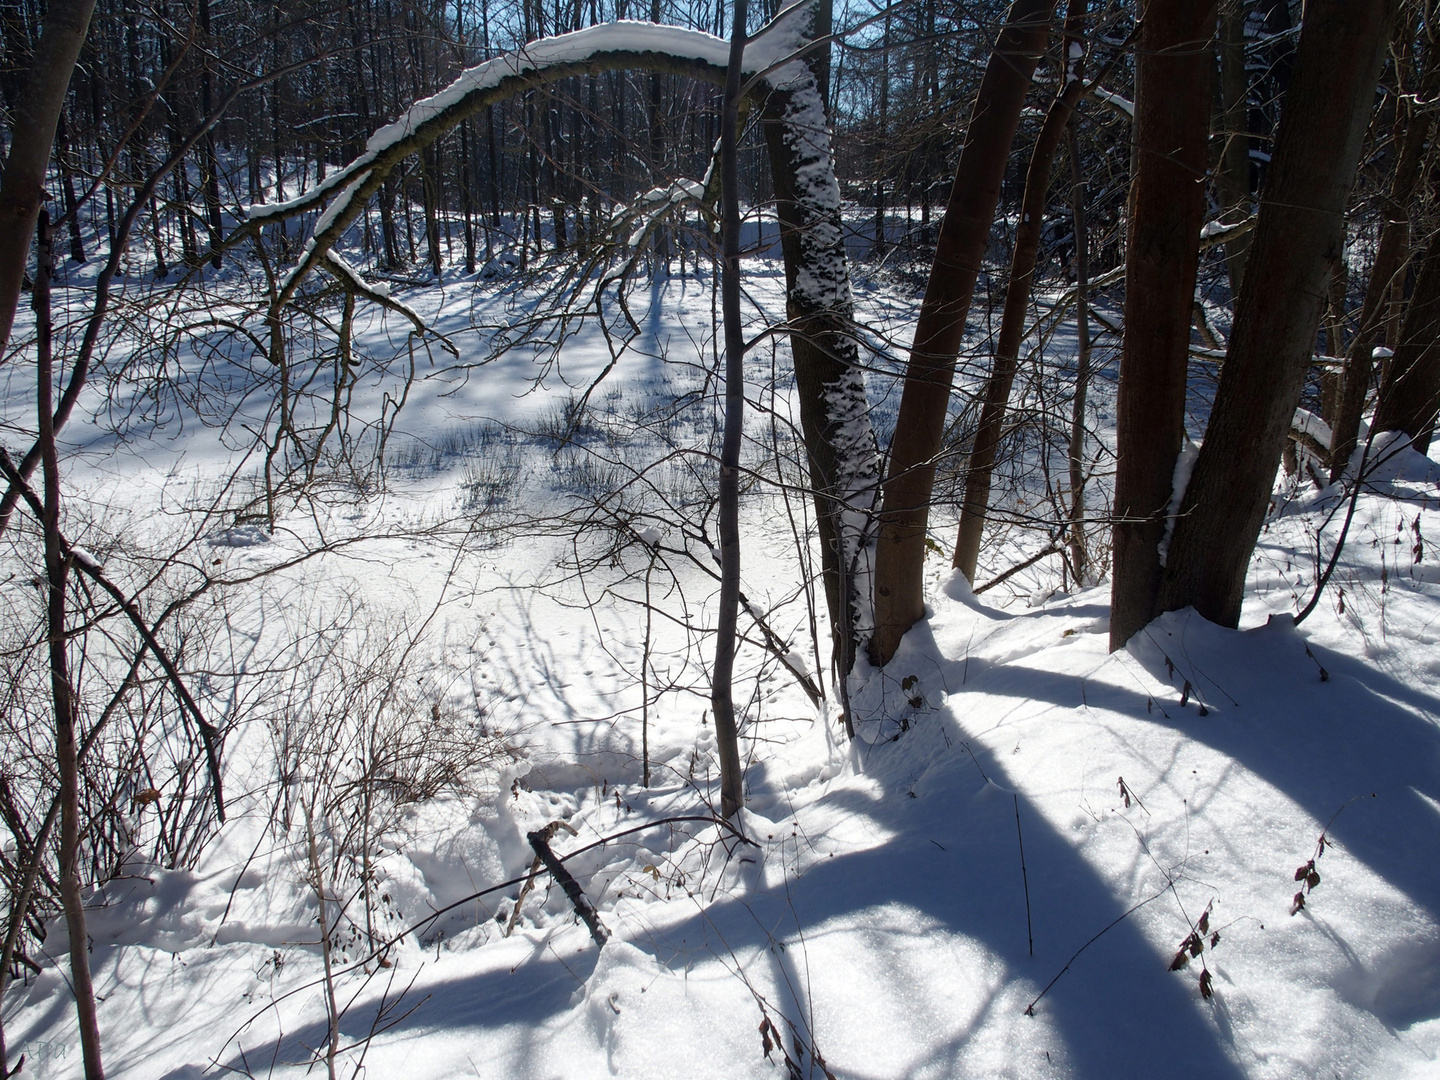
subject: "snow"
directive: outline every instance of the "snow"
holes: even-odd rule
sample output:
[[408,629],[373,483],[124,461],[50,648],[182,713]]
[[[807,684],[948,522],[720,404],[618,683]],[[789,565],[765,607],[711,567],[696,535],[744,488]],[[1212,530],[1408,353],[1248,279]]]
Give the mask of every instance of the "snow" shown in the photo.
[[1134,117],[1134,103],[1120,95],[1096,86],[1090,91],[1099,100],[1109,104],[1130,116]]
[[1176,459],[1172,479],[1172,494],[1166,510],[1166,527],[1162,538],[1158,545],[1159,561],[1162,567],[1166,565],[1169,547],[1184,499],[1184,495],[1198,458],[1199,447],[1187,438]]

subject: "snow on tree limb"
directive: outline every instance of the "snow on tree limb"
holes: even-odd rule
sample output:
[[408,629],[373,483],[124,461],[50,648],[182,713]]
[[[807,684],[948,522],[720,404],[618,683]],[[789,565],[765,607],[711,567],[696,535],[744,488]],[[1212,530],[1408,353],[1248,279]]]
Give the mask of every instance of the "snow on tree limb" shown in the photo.
[[[274,304],[277,310],[289,302],[300,282],[342,235],[398,162],[425,148],[464,119],[515,94],[574,76],[621,69],[666,71],[717,84],[723,83],[728,49],[726,40],[702,32],[644,22],[618,21],[536,41],[466,70],[441,92],[416,102],[398,119],[374,132],[361,155],[307,192],[287,202],[252,206],[247,213],[247,229],[317,209],[330,194],[338,192],[317,222],[303,255],[286,279]],[[802,62],[790,58],[802,53],[809,21],[809,4],[801,0],[783,11],[745,47],[745,73],[766,72],[765,83],[782,87],[810,75]]]

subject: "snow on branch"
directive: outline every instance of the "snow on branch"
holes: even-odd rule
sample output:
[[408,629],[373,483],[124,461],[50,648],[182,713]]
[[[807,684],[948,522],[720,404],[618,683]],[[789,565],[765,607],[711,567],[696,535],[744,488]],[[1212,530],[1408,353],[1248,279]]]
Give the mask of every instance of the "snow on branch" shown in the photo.
[[[621,69],[667,71],[723,85],[729,46],[724,39],[698,31],[643,22],[619,21],[536,41],[465,71],[445,89],[412,105],[398,119],[373,133],[359,157],[304,194],[282,203],[255,205],[248,209],[246,229],[320,208],[330,194],[335,196],[318,220],[301,259],[286,279],[274,305],[277,310],[290,301],[301,280],[328,253],[397,163],[427,146],[464,119],[514,94],[578,75]],[[786,9],[748,44],[745,51],[745,74],[765,72],[765,83],[782,87],[809,74],[803,63],[790,58],[802,52],[810,19],[809,4],[803,0]]]
[[423,336],[428,335],[438,339],[445,349],[458,358],[459,350],[448,337],[428,325],[414,309],[391,296],[388,286],[372,285],[364,279],[356,268],[338,254],[332,250],[326,252],[322,262],[323,268],[334,276],[343,287],[403,316],[413,324],[416,333]]

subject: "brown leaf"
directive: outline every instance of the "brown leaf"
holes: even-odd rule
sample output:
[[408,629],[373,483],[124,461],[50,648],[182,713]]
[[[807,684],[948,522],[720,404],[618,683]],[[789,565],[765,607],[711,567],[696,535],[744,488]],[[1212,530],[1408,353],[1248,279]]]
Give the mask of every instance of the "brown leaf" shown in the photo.
[[1306,877],[1306,883],[1308,887],[1312,889],[1320,883],[1321,878],[1317,871],[1312,869]]
[[1301,881],[1305,879],[1309,873],[1313,872],[1314,868],[1314,860],[1310,860],[1305,864],[1297,868],[1294,875],[1294,881]]
[[1290,912],[1292,916],[1305,907],[1305,898],[1303,892],[1298,892],[1293,896]]
[[1219,931],[1217,930],[1211,934],[1209,945],[1210,944],[1211,949],[1216,947],[1221,939]]
[[1202,914],[1198,922],[1197,927],[1198,933],[1204,936],[1208,931],[1210,910],[1208,906]]
[[1181,969],[1188,965],[1190,957],[1188,950],[1182,946],[1173,959],[1168,970],[1172,971],[1176,971]]
[[1199,988],[1202,999],[1208,999],[1213,996],[1212,979],[1209,969],[1202,971],[1199,981]]

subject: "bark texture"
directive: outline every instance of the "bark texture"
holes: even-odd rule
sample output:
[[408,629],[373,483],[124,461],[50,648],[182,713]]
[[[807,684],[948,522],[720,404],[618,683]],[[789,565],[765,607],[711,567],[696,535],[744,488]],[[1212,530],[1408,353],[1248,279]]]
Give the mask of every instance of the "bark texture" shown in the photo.
[[1332,269],[1342,250],[1344,214],[1396,5],[1394,0],[1308,0],[1292,83],[1288,92],[1228,352],[1203,445],[1175,524],[1158,610],[1194,606],[1206,619],[1232,627],[1238,625],[1246,569],[1269,503],[1276,471],[1302,389]]
[[1117,411],[1117,465],[1114,502],[1111,650],[1119,648],[1152,617],[1162,571],[1159,550],[1172,491],[1175,463],[1185,438],[1184,408],[1192,310],[1204,200],[1213,64],[1209,45],[1215,29],[1215,7],[1183,0],[1151,0],[1145,5],[1136,63],[1135,161],[1126,262],[1125,320]]

